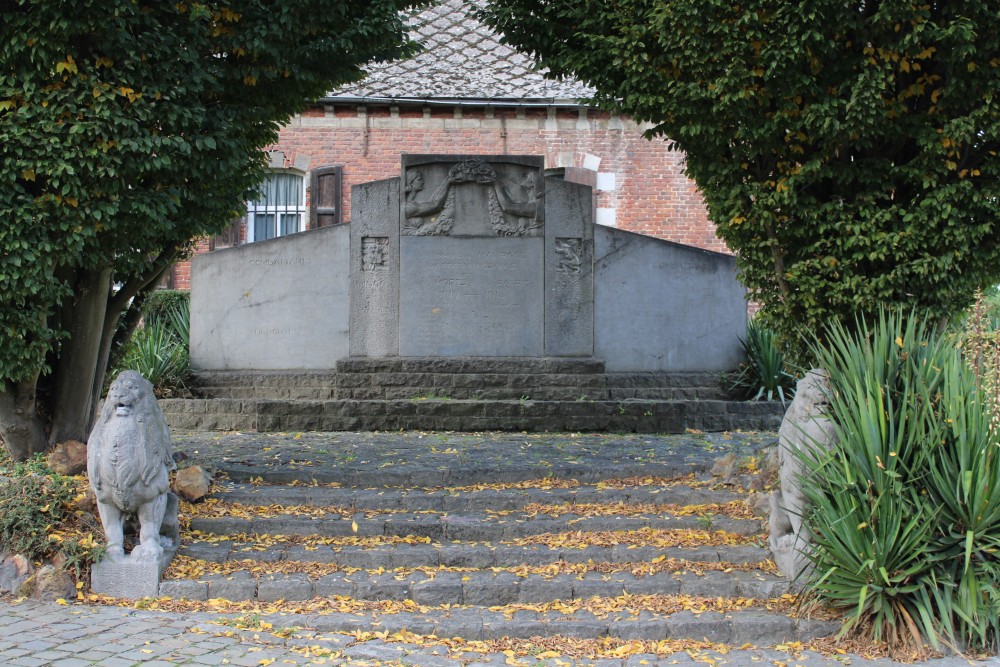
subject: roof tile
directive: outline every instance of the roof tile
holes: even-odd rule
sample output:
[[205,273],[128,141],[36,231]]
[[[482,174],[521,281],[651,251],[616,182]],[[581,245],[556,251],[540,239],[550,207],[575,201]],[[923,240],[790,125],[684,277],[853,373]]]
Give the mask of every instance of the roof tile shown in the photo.
[[392,98],[499,100],[513,101],[542,100],[573,100],[592,96],[593,90],[576,80],[553,81],[545,78],[530,58],[500,43],[500,37],[470,15],[473,3],[461,0],[441,0],[433,6],[413,16],[409,21],[411,38],[421,43],[425,50],[411,59],[371,65],[365,79],[330,92],[329,98]]

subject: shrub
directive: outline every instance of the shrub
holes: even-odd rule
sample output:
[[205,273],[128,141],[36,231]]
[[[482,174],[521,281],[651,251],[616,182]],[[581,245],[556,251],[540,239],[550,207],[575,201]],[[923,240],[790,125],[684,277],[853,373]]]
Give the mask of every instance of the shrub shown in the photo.
[[1000,484],[1000,457],[990,409],[975,373],[950,337],[936,332],[934,327],[913,314],[884,312],[874,321],[859,321],[849,330],[838,322],[827,328],[825,346],[816,345],[815,354],[830,376],[830,414],[839,440],[829,452],[803,456],[806,472],[802,487],[813,506],[803,520],[815,538],[808,592],[814,600],[849,614],[844,630],[898,645],[918,646],[928,639],[936,648],[942,641],[976,649],[994,649],[1000,637]]
[[738,375],[731,383],[730,390],[738,396],[751,400],[780,400],[783,404],[794,395],[795,385],[795,378],[788,370],[788,365],[783,354],[777,345],[777,337],[771,329],[755,319],[748,321],[746,337],[740,338],[747,360],[741,365]]
[[74,510],[73,504],[84,491],[86,482],[78,478],[64,477],[53,472],[39,456],[25,463],[13,464],[8,459],[0,460],[0,473],[8,478],[0,483],[0,552],[4,549],[21,554],[33,561],[51,560],[60,550],[66,558],[65,567],[75,569],[78,580],[92,561],[100,556],[102,548],[94,538],[94,534],[102,534],[95,518]]
[[180,308],[190,308],[190,291],[158,289],[148,293],[142,305],[143,318],[148,322],[152,322],[170,318],[170,313]]

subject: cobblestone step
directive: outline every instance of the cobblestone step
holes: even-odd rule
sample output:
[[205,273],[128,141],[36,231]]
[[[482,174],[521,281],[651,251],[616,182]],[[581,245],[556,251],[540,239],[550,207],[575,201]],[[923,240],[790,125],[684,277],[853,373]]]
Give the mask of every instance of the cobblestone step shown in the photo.
[[740,535],[753,535],[760,532],[760,521],[725,517],[710,517],[661,515],[617,516],[585,516],[565,515],[557,517],[538,516],[516,513],[502,515],[476,514],[401,513],[370,516],[360,513],[347,519],[335,514],[321,518],[293,514],[252,518],[228,517],[213,518],[195,517],[190,520],[190,529],[211,534],[238,534],[315,536],[411,536],[427,538],[434,541],[492,542],[551,533],[618,531],[633,531],[648,528],[663,530],[681,529],[723,531]]
[[418,489],[460,487],[488,484],[496,485],[537,482],[540,487],[548,480],[573,480],[586,484],[594,484],[607,479],[642,477],[665,478],[682,478],[692,474],[706,474],[711,465],[711,461],[693,460],[659,460],[613,463],[597,468],[571,462],[551,461],[543,465],[510,461],[506,466],[468,463],[462,465],[412,468],[389,466],[384,468],[353,462],[340,466],[318,465],[308,461],[294,461],[287,465],[279,463],[266,467],[227,461],[219,463],[218,470],[230,480],[237,483],[262,482],[269,485],[300,485],[304,487],[334,485],[359,489],[386,488]]
[[737,518],[744,506],[719,507],[748,500],[748,493],[711,487],[710,469],[723,450],[740,457],[756,455],[769,439],[761,434],[687,434],[668,441],[659,436],[579,436],[579,440],[509,433],[413,435],[386,440],[381,435],[339,437],[293,432],[253,438],[238,434],[212,438],[226,454],[215,458],[215,468],[230,477],[205,507],[188,509],[188,536],[179,553],[184,557],[161,584],[161,596],[207,602],[219,598],[240,602],[242,610],[277,627],[302,626],[313,643],[324,633],[397,634],[399,638],[368,648],[329,638],[341,655],[383,661],[406,654],[405,637],[414,635],[508,642],[550,637],[619,641],[684,639],[732,644],[775,645],[832,633],[838,624],[796,617],[788,581],[773,573],[760,519]]
[[313,546],[287,545],[266,547],[259,544],[222,541],[184,543],[180,551],[181,555],[217,563],[247,560],[266,562],[281,561],[328,564],[345,567],[375,569],[452,567],[457,568],[514,568],[520,565],[546,566],[560,561],[575,564],[594,562],[620,564],[652,561],[660,557],[686,561],[751,565],[765,563],[771,557],[767,548],[751,545],[732,546],[660,547],[645,545],[590,546],[578,548],[553,548],[532,545],[528,546],[452,543],[436,544],[405,544],[394,546],[363,547],[355,546]]
[[503,511],[520,509],[531,503],[546,504],[640,503],[702,505],[734,502],[747,498],[743,493],[705,488],[693,488],[687,485],[665,486],[660,485],[613,487],[582,485],[570,488],[452,489],[374,488],[370,489],[260,485],[233,483],[226,486],[226,491],[213,494],[213,498],[246,505],[325,506],[378,510],[394,510],[460,512],[488,510]]
[[475,571],[471,572],[419,571],[407,574],[354,572],[350,573],[338,572],[319,577],[311,577],[305,573],[256,575],[247,570],[225,575],[207,575],[196,580],[168,579],[160,583],[160,595],[193,600],[220,598],[232,601],[299,602],[336,596],[358,600],[412,601],[420,605],[431,606],[464,604],[479,607],[490,607],[514,604],[542,604],[555,601],[584,600],[594,597],[615,598],[623,595],[650,596],[674,595],[710,598],[775,599],[788,593],[789,583],[781,577],[756,571],[659,573],[639,576],[626,572],[606,574],[594,572],[578,575],[562,574],[551,576],[536,574],[518,575],[511,572]]
[[[767,646],[831,635],[840,625],[826,620],[800,618],[761,609],[729,612],[703,612],[681,611],[671,614],[617,612],[599,616],[582,611],[571,614],[553,612],[517,611],[508,619],[503,612],[464,606],[454,607],[421,612],[381,614],[377,613],[283,614],[265,615],[265,620],[280,628],[301,627],[328,633],[410,633],[421,636],[460,637],[468,642],[503,638],[524,639],[559,636],[580,639],[610,638],[657,641],[668,639],[705,640],[722,644]],[[407,656],[408,646],[404,642],[352,651],[351,656],[361,659],[392,660]],[[344,638],[332,637],[330,646],[348,646]],[[422,661],[414,664],[431,667],[435,664]],[[314,636],[306,639],[315,646],[318,638]]]

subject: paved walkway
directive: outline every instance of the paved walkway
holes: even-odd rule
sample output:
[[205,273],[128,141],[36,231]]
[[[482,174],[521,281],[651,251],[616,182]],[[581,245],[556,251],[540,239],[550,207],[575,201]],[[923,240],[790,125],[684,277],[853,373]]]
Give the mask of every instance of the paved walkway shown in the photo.
[[[301,631],[275,634],[226,626],[224,614],[181,614],[127,608],[30,602],[0,597],[0,667],[162,667],[182,665],[302,665],[448,667],[500,667],[507,664],[528,667],[652,667],[709,665],[715,667],[831,667],[899,664],[847,655],[827,657],[811,652],[746,649],[720,653],[709,650],[693,650],[664,657],[634,654],[626,659],[592,659],[538,655],[516,658],[504,653],[449,653],[448,648],[379,640],[358,641],[354,636]],[[579,434],[323,433],[287,434],[177,433],[174,448],[187,459],[184,465],[198,463],[215,469],[258,474],[263,469],[325,472],[348,482],[426,486],[447,485],[449,472],[461,468],[489,477],[501,469],[513,481],[559,474],[585,481],[589,470],[613,471],[617,476],[675,474],[687,467],[700,467],[731,450],[744,457],[776,442],[775,434],[687,434],[671,436]],[[924,662],[929,667],[959,667],[970,663],[958,657]],[[1000,659],[993,658],[973,664],[1000,667]]]
[[[460,659],[449,655],[446,648],[374,640],[358,643],[350,635],[323,636],[323,651],[309,650],[320,641],[315,635],[299,634],[284,638],[259,632],[234,630],[218,623],[221,615],[165,613],[113,607],[68,606],[0,598],[0,665],[6,667],[157,667],[233,665],[247,667],[262,665],[329,665],[359,667],[393,666],[432,667],[499,667],[510,664],[525,667],[680,667],[707,665],[714,667],[867,667],[876,665],[887,667],[901,664],[886,660],[871,660],[849,655],[825,657],[815,653],[769,650],[736,650],[723,654],[710,650],[679,653],[661,658],[651,655],[634,655],[627,659],[511,658],[502,653],[488,654],[464,653]],[[986,667],[1000,667],[1000,658],[974,662],[955,657],[923,662],[924,667],[963,667],[971,664]]]

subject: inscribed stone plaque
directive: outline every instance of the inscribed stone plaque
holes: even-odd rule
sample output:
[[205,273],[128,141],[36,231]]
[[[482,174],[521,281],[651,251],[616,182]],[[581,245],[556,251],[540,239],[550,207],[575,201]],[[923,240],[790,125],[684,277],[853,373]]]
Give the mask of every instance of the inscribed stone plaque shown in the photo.
[[539,237],[508,238],[404,236],[400,239],[400,328],[399,348],[401,356],[542,356],[544,350],[544,239]]

